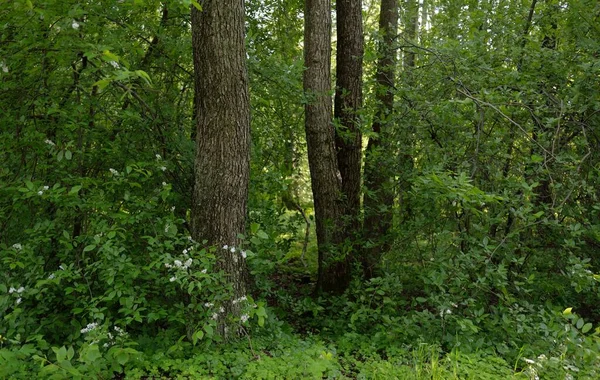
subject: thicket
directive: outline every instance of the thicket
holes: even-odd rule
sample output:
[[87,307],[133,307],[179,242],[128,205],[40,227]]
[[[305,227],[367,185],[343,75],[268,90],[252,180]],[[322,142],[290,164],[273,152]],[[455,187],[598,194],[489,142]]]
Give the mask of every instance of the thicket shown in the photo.
[[[389,186],[397,196],[380,275],[367,281],[357,274],[344,295],[313,294],[317,257],[303,123],[302,1],[295,0],[247,1],[247,41],[252,113],[252,158],[248,232],[242,247],[213,247],[191,239],[188,226],[194,157],[193,71],[190,30],[190,1],[14,1],[0,8],[0,356],[0,378],[383,378],[505,378],[592,379],[600,377],[600,202],[600,28],[600,7],[595,1],[421,1],[421,26],[416,41],[401,32],[396,39],[398,55],[415,54],[416,66],[397,69],[394,111],[385,118],[393,126],[383,137],[392,149],[381,156],[391,172]],[[248,259],[252,293],[235,301],[243,304],[239,341],[223,342],[215,331],[222,303],[231,298],[231,286],[215,265],[222,249],[233,250]],[[366,139],[376,115],[377,2],[365,1],[365,106],[360,115]],[[374,245],[357,231],[356,240],[346,247],[352,253]]]

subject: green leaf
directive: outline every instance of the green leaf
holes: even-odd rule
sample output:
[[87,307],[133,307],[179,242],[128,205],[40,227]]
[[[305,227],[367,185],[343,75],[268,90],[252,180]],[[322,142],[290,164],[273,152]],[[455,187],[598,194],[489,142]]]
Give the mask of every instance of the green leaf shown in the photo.
[[116,358],[117,362],[121,365],[122,365],[126,364],[129,360],[129,354],[126,352],[122,350],[117,353]]
[[96,247],[96,245],[94,244],[90,244],[92,245],[88,245],[84,248],[83,252],[86,252],[94,250]]
[[191,0],[191,4],[199,11],[202,11],[202,6],[197,2],[199,1]]
[[260,231],[257,231],[256,235],[260,238],[264,240],[268,239],[270,237],[262,230],[258,230]]
[[208,336],[210,337],[213,336],[214,332],[213,326],[206,324],[203,328],[207,335]]
[[61,348],[52,347],[52,349],[56,355],[57,361],[63,361],[66,359],[67,355],[67,350],[65,346],[59,347]]
[[135,74],[145,80],[147,84],[149,84],[151,83],[151,79],[150,77],[145,71],[141,70],[135,70]]
[[199,330],[195,332],[192,337],[193,344],[196,345],[197,341],[200,340],[204,337],[204,332],[201,330]]
[[93,363],[102,357],[102,354],[100,353],[98,345],[94,344],[95,345],[89,345],[84,348],[83,347],[82,353],[80,356],[80,360],[87,364]]
[[109,239],[113,239],[116,235],[116,232],[114,231],[109,231],[107,235]]
[[82,187],[81,185],[75,185],[77,186],[73,186],[69,192],[68,195],[72,195],[77,194]]
[[66,160],[71,160],[72,158],[72,152],[68,150],[65,151],[65,156]]
[[563,311],[563,315],[568,315],[572,314],[572,307],[571,307],[569,308],[568,308]]
[[108,50],[104,50],[103,53],[104,58],[108,61],[112,61],[119,62],[119,57],[113,53]]
[[531,156],[531,162],[534,163],[540,163],[544,161],[544,158],[542,156],[534,154],[534,155]]
[[99,90],[102,90],[112,82],[112,80],[108,78],[105,78],[94,83],[93,86],[97,86]]
[[592,329],[592,323],[587,323],[582,327],[581,331],[582,333],[586,333]]
[[57,155],[57,161],[60,161],[58,162],[62,161],[64,154],[64,150],[63,152],[62,150],[58,152]]
[[579,319],[576,324],[576,327],[579,329],[581,329],[584,324],[584,322],[583,318],[579,318]]

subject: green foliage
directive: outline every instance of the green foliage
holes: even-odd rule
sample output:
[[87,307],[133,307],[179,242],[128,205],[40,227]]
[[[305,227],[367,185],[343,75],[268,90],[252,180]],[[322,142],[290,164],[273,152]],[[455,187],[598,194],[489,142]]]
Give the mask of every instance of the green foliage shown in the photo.
[[[395,202],[364,213],[393,212],[393,225],[383,238],[389,248],[382,258],[380,276],[364,282],[357,267],[351,288],[341,297],[311,295],[318,262],[304,134],[302,1],[295,0],[247,1],[247,43],[253,117],[248,231],[245,246],[253,292],[235,302],[243,302],[238,339],[224,344],[217,335],[217,320],[231,297],[231,288],[216,264],[222,249],[191,240],[188,225],[195,153],[193,74],[189,12],[197,1],[40,1],[16,0],[0,9],[0,318],[0,379],[147,378],[260,378],[463,379],[599,378],[600,260],[599,92],[600,56],[599,4],[591,0],[537,2],[529,22],[529,2],[424,1],[418,41],[407,41],[402,33],[397,40],[399,54],[415,53],[415,67],[397,67],[394,110],[382,118],[391,127],[382,134],[386,148],[373,154],[390,171],[386,186],[395,193]],[[373,71],[377,60],[377,2],[365,1],[365,106],[360,114],[365,137],[373,137],[369,124],[378,118]],[[356,230],[356,240],[347,244],[349,254],[357,257],[375,244]]]

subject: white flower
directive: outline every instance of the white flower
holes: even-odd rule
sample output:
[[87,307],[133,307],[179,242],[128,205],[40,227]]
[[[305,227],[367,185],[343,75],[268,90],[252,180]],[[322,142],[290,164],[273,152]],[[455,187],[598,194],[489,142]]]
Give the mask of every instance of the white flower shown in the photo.
[[38,191],[37,194],[41,196],[42,194],[43,196],[43,191]]
[[219,310],[220,313],[224,313],[225,311],[224,307],[220,307]]
[[22,293],[25,289],[25,288],[21,286],[21,287],[16,290],[17,293]]
[[96,323],[89,323],[86,327],[80,330],[80,331],[82,334],[87,333],[91,331],[92,331],[97,328],[98,324]]
[[12,286],[9,290],[9,294],[11,294],[17,291],[16,290],[14,287],[13,288]]
[[164,166],[161,166],[160,168],[163,172],[167,170],[168,169]]
[[48,139],[47,140],[46,138],[45,143],[51,146],[55,146],[55,143],[52,141]]
[[184,255],[188,253],[188,250],[186,249],[185,248],[182,252]]
[[245,323],[249,318],[250,317],[246,314],[245,314],[241,316],[240,319],[243,322],[241,323]]
[[73,29],[77,30],[79,28],[80,24],[75,20],[73,20],[71,25]]
[[240,302],[246,301],[247,299],[247,297],[245,296],[243,296],[237,299],[232,301],[232,305],[233,303],[234,305]]
[[155,156],[157,160],[161,160],[162,158],[160,154],[156,154]]
[[167,186],[167,183],[163,181],[162,184],[162,186]]
[[230,250],[231,253],[235,253],[236,250],[235,247],[231,247]]
[[104,343],[103,346],[104,348],[108,348],[109,346],[109,344],[108,343]]
[[204,304],[205,307],[210,308],[214,306],[214,304],[212,303],[208,303],[208,302]]
[[19,297],[16,301],[16,303],[17,305],[21,303],[22,302],[22,298]]
[[22,245],[19,243],[15,243],[17,244],[13,244],[12,247],[13,248],[16,250],[20,250],[22,249]]
[[189,268],[192,264],[193,260],[190,258],[184,263],[184,266],[185,268]]
[[228,245],[225,245],[222,247],[224,250],[228,250],[229,249]]
[[169,281],[172,282],[176,281],[177,277],[176,279],[176,276],[174,276],[170,278]]
[[175,260],[174,263],[175,266],[179,268],[182,266],[182,262],[179,260]]
[[125,331],[117,326],[114,326],[114,330],[121,336],[125,335],[126,334]]
[[247,258],[247,254],[246,251],[241,251],[241,256],[245,259]]
[[65,270],[65,268],[62,264],[61,266],[60,264],[59,269],[64,270]]
[[172,268],[172,265],[168,263],[165,263],[165,267],[168,268]]
[[218,318],[218,314],[216,313],[214,313],[211,318],[214,320],[217,320]]
[[116,176],[120,173],[118,171],[112,168],[109,168],[110,173],[115,176]]
[[110,64],[116,69],[117,69],[121,66],[117,63],[119,62],[113,61],[109,61],[109,65]]
[[44,186],[43,189],[45,191],[49,189],[49,186]]
[[202,274],[206,274],[207,273],[207,269],[203,269],[201,272]]
[[55,274],[53,273],[49,275],[48,278],[50,280],[54,279],[55,278]]
[[4,61],[1,61],[0,63],[0,67],[1,67],[3,72],[6,73],[8,73],[9,69],[7,65],[6,65]]
[[530,359],[524,358],[524,361],[528,364],[535,364],[535,361]]

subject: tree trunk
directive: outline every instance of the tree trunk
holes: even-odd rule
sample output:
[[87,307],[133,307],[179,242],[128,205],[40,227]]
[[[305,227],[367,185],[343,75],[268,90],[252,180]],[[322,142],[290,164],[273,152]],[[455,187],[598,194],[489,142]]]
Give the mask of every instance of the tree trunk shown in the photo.
[[366,238],[371,241],[372,247],[364,250],[362,261],[365,278],[373,277],[383,252],[389,248],[386,235],[392,224],[392,213],[394,197],[392,178],[392,159],[393,155],[389,146],[386,142],[386,130],[389,124],[389,117],[393,109],[394,96],[393,91],[395,80],[395,68],[396,62],[394,44],[397,32],[398,14],[397,0],[381,0],[379,28],[382,39],[380,43],[380,57],[377,65],[376,80],[377,84],[376,97],[379,105],[379,109],[372,127],[374,136],[369,139],[365,161],[365,185],[367,192],[364,199],[365,217],[364,228]]
[[[243,0],[206,0],[201,2],[202,12],[192,6],[192,35],[195,75],[195,89],[197,102],[195,178],[191,216],[193,238],[199,241],[207,240],[208,244],[218,246],[218,265],[225,273],[233,287],[233,300],[245,296],[247,275],[246,264],[238,249],[234,252],[220,248],[224,245],[239,247],[241,242],[237,235],[245,232],[249,180],[250,138],[250,122],[247,67],[244,34],[244,9]],[[223,305],[225,312],[220,314],[218,332],[225,338],[237,332],[237,324],[227,326],[228,316],[239,317],[241,304],[235,305],[230,301]]]
[[337,0],[336,4],[337,22],[337,48],[336,85],[334,116],[339,124],[336,131],[336,141],[338,166],[342,180],[342,194],[344,201],[344,223],[345,239],[354,240],[354,233],[359,230],[362,142],[362,134],[360,128],[360,117],[358,112],[362,107],[362,67],[364,48],[362,22],[362,0]]
[[305,19],[304,52],[305,56],[304,89],[307,99],[305,107],[305,127],[310,171],[316,221],[316,230],[318,246],[318,271],[317,292],[328,291],[340,292],[344,290],[348,275],[347,264],[335,254],[336,247],[341,241],[341,230],[340,225],[341,215],[340,192],[341,184],[338,175],[337,162],[334,139],[334,130],[332,122],[331,81],[330,67],[331,61],[331,10],[330,0],[305,0]]

